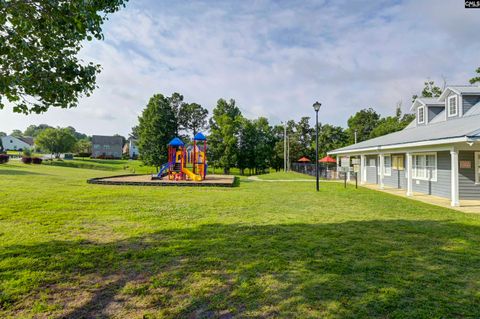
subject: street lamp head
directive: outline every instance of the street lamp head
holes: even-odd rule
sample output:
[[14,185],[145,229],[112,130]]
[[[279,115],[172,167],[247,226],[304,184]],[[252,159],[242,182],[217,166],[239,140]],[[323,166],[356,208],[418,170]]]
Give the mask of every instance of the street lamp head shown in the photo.
[[320,104],[318,101],[314,103],[313,106],[314,110],[317,112],[318,112],[321,106],[321,102]]

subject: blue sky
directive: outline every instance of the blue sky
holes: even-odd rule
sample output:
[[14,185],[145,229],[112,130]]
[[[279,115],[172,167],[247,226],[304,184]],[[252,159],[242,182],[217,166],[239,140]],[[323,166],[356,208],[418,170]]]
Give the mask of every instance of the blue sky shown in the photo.
[[187,102],[198,102],[211,111],[219,98],[234,98],[246,117],[266,116],[273,123],[313,115],[311,104],[317,100],[323,104],[320,114],[320,121],[345,126],[349,116],[362,108],[372,107],[383,115],[393,114],[396,104],[401,101],[405,111],[409,110],[412,94],[421,91],[425,79],[430,78],[441,84],[465,84],[480,64],[480,42],[478,38],[480,10],[466,10],[462,0],[353,1],[191,1],[131,0],[123,10],[111,16],[104,26],[106,40],[86,43],[81,55],[84,60],[100,63],[104,68],[98,79],[99,87],[91,97],[82,99],[77,109],[50,111],[41,115],[18,115],[7,109],[0,112],[0,131],[10,132],[14,128],[23,129],[31,124],[70,125],[87,134],[128,134],[151,95],[158,93],[169,95],[174,92],[183,93]]

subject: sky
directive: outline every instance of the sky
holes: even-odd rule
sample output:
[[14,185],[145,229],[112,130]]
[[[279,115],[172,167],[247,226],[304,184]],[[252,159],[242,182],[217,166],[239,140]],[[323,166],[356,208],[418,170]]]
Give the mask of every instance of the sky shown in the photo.
[[435,80],[437,84],[466,84],[480,65],[480,10],[466,9],[462,0],[437,0],[345,1],[323,0],[194,1],[130,0],[126,8],[110,16],[104,27],[105,41],[86,42],[80,54],[83,60],[102,64],[102,71],[97,80],[98,87],[90,98],[82,98],[76,109],[52,109],[41,115],[14,114],[10,107],[0,111],[0,131],[9,133],[14,129],[24,130],[28,125],[45,123],[54,126],[72,126],[82,133],[106,135],[118,133],[127,136],[151,96],[159,92],[168,96],[175,92],[183,94],[186,102],[197,102],[211,112],[219,98],[234,99],[246,118],[267,117],[272,124],[305,116],[315,117],[312,105],[317,100],[323,104],[318,116],[321,122],[345,127],[349,116],[363,108],[371,107],[384,116],[392,115],[400,100],[405,113],[409,111],[412,95],[420,92],[426,79]]

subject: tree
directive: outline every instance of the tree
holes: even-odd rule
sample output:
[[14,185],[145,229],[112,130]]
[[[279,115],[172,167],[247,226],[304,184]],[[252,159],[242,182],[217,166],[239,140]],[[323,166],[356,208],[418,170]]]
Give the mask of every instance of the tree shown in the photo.
[[43,150],[47,150],[48,151],[57,158],[59,158],[61,153],[71,152],[75,146],[76,140],[70,129],[66,128],[47,128],[39,134],[36,140],[36,144]]
[[311,128],[309,122],[311,117],[302,117],[299,122],[295,124],[295,132],[293,136],[299,144],[300,148],[296,158],[294,159],[295,161],[299,158],[303,156],[310,157],[314,157],[315,152],[312,147],[312,143],[315,137],[315,132],[314,128]]
[[240,110],[236,105],[234,100],[227,101],[223,99],[219,99],[216,106],[213,111],[213,115],[210,121],[210,127],[209,146],[210,154],[209,156],[214,162],[224,169],[224,174],[229,174],[230,168],[235,166],[237,162],[238,150],[238,135],[242,118]]
[[240,127],[239,131],[238,144],[238,148],[237,165],[240,170],[240,174],[243,175],[245,169],[249,168],[251,169],[255,167],[255,150],[257,142],[257,134],[255,124],[252,120],[242,118]]
[[[92,143],[90,140],[86,139],[83,139],[79,140],[75,143],[74,150],[75,153],[80,155],[87,154],[91,154],[92,150]],[[86,155],[89,156],[91,155]]]
[[275,139],[272,128],[269,124],[267,118],[261,117],[254,121],[255,131],[257,136],[255,148],[255,160],[254,164],[255,172],[257,174],[259,169],[262,173],[272,165],[271,159],[274,153]]
[[398,104],[396,110],[395,116],[389,116],[380,120],[378,125],[374,128],[370,134],[370,138],[374,138],[402,130],[415,118],[415,114],[405,114],[402,118],[401,104]]
[[[433,80],[428,80],[424,82],[424,87],[421,93],[421,97],[427,98],[438,97],[441,95],[442,91],[441,87],[436,86]],[[413,95],[412,98],[412,102],[413,102],[420,96],[416,95]]]
[[137,140],[139,137],[139,128],[137,124],[136,126],[132,127],[131,133],[129,134],[129,138],[131,138]]
[[23,134],[21,130],[15,129],[15,131],[14,129],[10,135],[14,137],[21,138],[19,137],[23,137]]
[[175,137],[177,128],[176,116],[169,99],[161,94],[156,94],[150,98],[146,107],[139,118],[138,133],[138,146],[139,150],[142,155],[142,161],[147,165],[155,166],[158,170],[161,165],[167,161],[167,153],[168,149],[167,145],[172,138]]
[[[328,124],[323,125],[319,122],[319,157],[325,157],[329,151],[346,146],[348,144],[349,136],[347,132],[341,127]],[[312,149],[315,149],[315,145],[314,140],[312,144]]]
[[8,135],[4,132],[0,132],[0,137],[3,137]]
[[354,115],[348,119],[348,127],[349,141],[352,145],[355,141],[355,132],[357,132],[357,141],[359,142],[364,141],[370,138],[370,135],[374,128],[378,126],[380,118],[380,115],[371,108],[367,109],[363,109],[358,112]]
[[194,137],[197,132],[198,132],[206,127],[207,123],[208,110],[207,110],[200,105],[196,103],[183,103],[179,110],[178,117],[178,121],[180,128],[186,131],[192,131]]
[[179,120],[179,115],[180,111],[185,104],[183,95],[180,94],[176,92],[175,92],[169,97],[167,97],[167,99],[171,109],[173,110],[174,116],[175,126],[176,124],[175,132],[175,136],[179,136],[180,127]]
[[26,130],[23,132],[24,136],[36,137],[44,130],[48,128],[54,128],[46,124],[41,124],[39,125],[32,125],[28,126]]
[[480,82],[480,67],[478,69],[477,67],[476,73],[479,75],[475,77],[474,76],[471,80],[470,78],[470,83],[473,84]]
[[77,132],[75,128],[71,126],[68,126],[67,129],[69,129],[77,140],[88,139],[90,138],[85,134],[78,132]]
[[275,125],[272,129],[272,134],[273,140],[272,144],[274,144],[273,151],[272,155],[270,160],[272,168],[273,168],[277,171],[278,171],[283,168],[284,162],[284,144],[283,140],[284,136],[284,129],[283,125]]
[[31,1],[14,0],[0,2],[0,68],[2,72],[2,80],[0,84],[0,109],[4,108],[6,101],[12,103],[14,112],[29,114],[46,112],[50,107],[70,108],[76,106],[80,97],[89,96],[95,87],[96,77],[100,70],[100,66],[92,63],[84,64],[77,56],[84,40],[103,39],[102,24],[107,19],[107,15],[116,11],[125,4],[127,0],[113,0],[91,1],[78,0],[62,1],[39,0]]

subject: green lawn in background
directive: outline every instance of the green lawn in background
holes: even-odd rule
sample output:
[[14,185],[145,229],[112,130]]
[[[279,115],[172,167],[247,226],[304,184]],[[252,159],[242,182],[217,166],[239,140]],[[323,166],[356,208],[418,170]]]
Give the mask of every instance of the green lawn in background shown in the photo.
[[264,180],[315,180],[315,177],[313,176],[308,175],[295,172],[291,171],[290,172],[286,172],[280,171],[282,172],[273,172],[269,174],[262,175],[258,175],[258,178]]
[[103,186],[86,184],[88,178],[117,174],[124,169],[105,171],[44,165],[26,165],[12,161],[0,167],[0,318],[335,318],[475,318],[480,316],[480,216],[462,213],[362,188],[344,188],[341,183],[323,183],[319,193],[314,191],[314,183],[296,182],[261,182],[240,178],[240,187],[226,188]]

